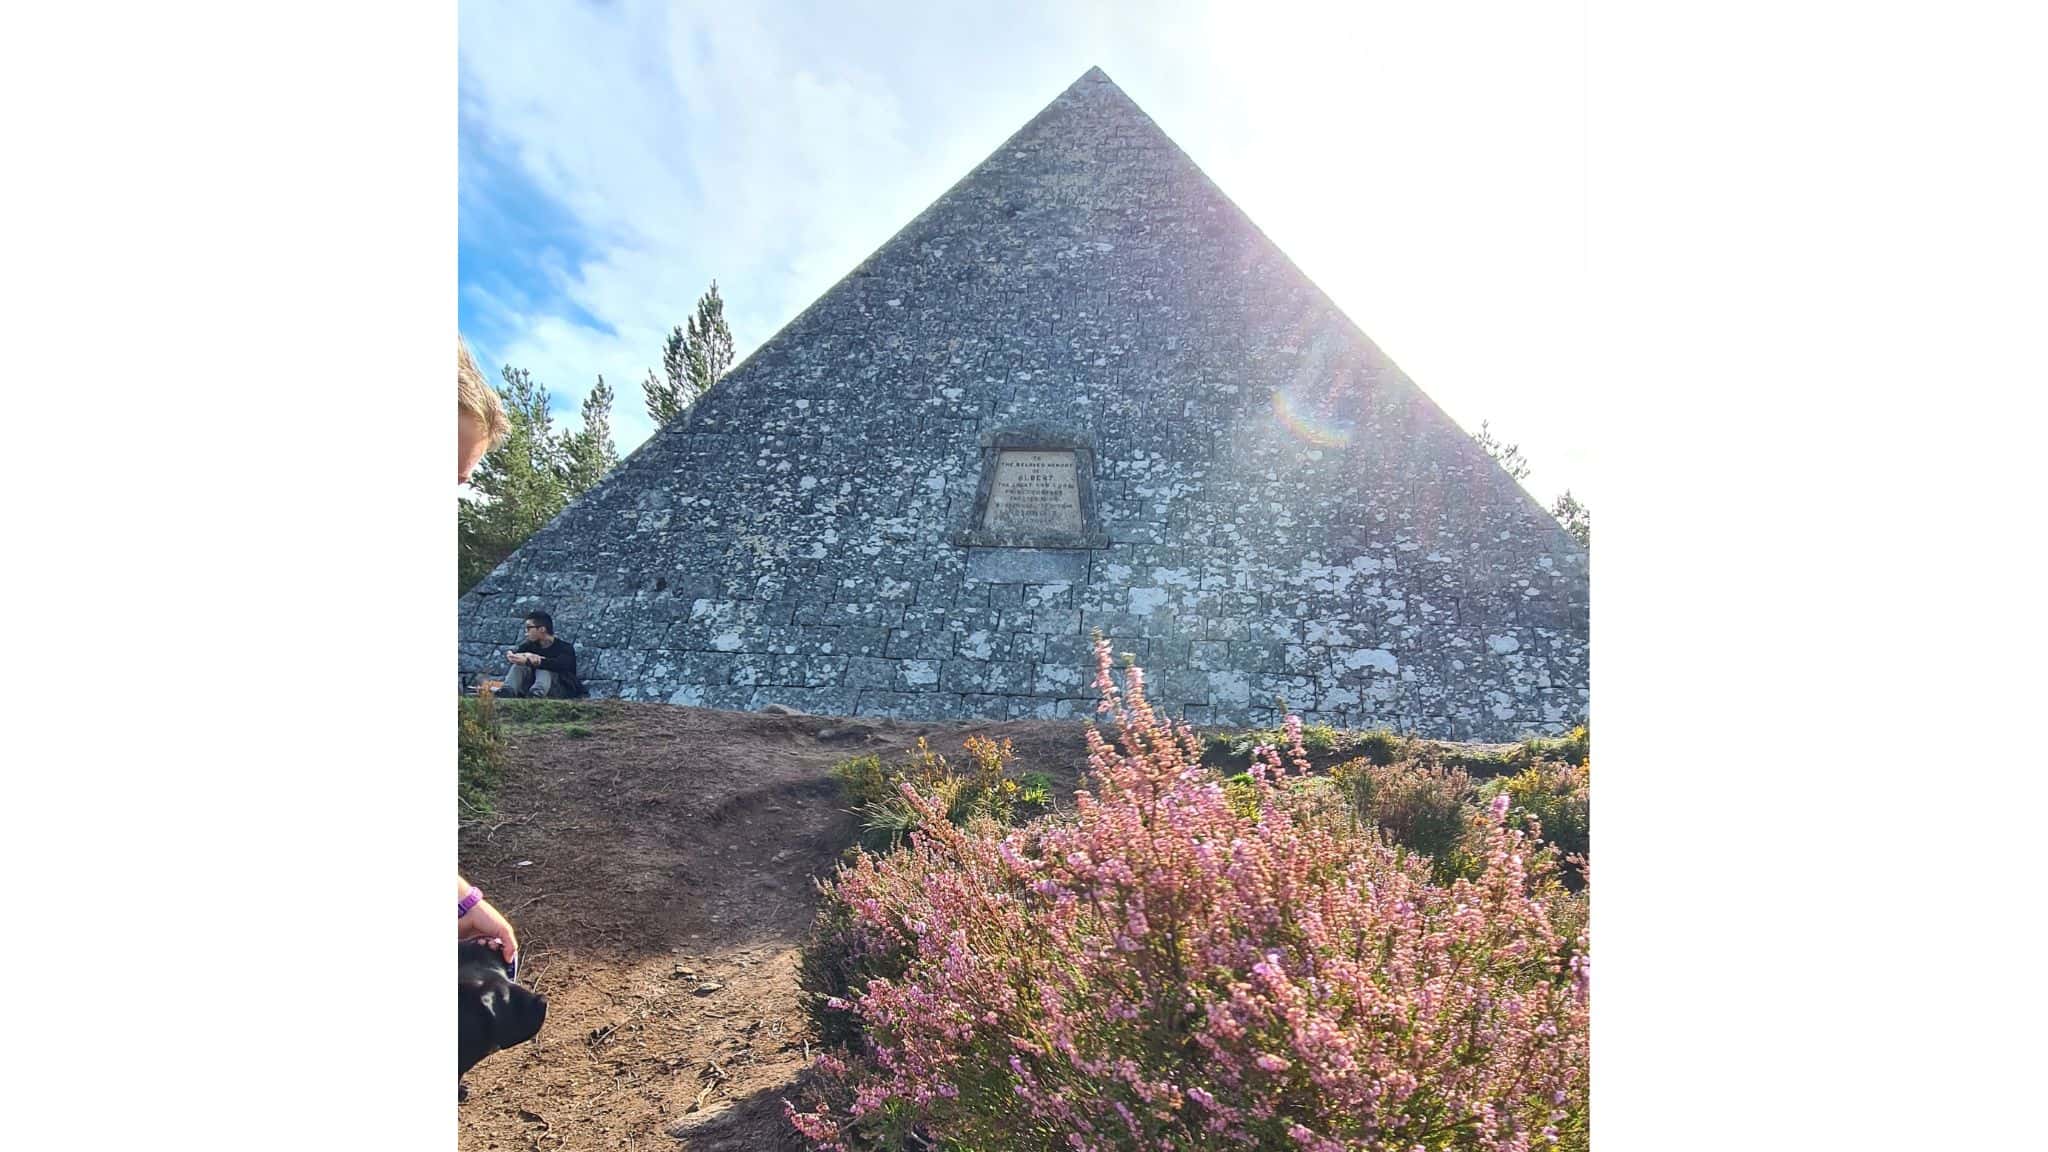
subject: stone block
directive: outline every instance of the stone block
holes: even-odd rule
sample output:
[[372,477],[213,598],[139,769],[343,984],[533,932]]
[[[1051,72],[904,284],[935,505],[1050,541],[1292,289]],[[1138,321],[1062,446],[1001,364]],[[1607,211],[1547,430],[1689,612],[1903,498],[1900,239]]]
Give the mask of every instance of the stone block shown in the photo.
[[850,689],[872,689],[895,690],[899,687],[899,668],[902,661],[865,656],[848,657],[841,684]]
[[967,552],[967,580],[1003,585],[1081,583],[1086,581],[1089,552],[1082,550],[1055,550],[1008,548],[969,548]]

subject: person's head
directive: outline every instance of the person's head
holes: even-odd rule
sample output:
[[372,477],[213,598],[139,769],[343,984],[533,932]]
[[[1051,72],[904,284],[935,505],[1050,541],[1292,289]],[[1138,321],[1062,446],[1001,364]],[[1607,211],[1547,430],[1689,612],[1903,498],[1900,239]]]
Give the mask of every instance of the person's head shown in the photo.
[[509,433],[510,426],[498,394],[489,386],[458,333],[458,434],[459,462],[458,483],[464,483],[482,458]]
[[525,639],[543,644],[550,642],[553,637],[553,625],[551,615],[544,611],[536,611],[526,615],[524,619]]

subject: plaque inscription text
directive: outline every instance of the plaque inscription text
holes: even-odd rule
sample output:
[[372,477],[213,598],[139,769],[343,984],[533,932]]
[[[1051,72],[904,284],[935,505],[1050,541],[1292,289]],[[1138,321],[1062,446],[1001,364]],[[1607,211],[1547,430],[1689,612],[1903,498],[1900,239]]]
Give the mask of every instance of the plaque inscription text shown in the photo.
[[1069,450],[1005,450],[999,452],[982,528],[989,531],[1021,533],[1079,533],[1084,530],[1075,451]]

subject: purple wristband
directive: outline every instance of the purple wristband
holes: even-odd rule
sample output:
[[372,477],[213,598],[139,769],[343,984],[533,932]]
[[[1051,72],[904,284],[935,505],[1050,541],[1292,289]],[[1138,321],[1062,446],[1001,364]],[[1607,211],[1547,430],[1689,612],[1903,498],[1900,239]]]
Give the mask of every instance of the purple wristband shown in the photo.
[[471,886],[468,891],[461,899],[458,904],[458,918],[468,915],[473,908],[482,901],[483,895],[477,887]]

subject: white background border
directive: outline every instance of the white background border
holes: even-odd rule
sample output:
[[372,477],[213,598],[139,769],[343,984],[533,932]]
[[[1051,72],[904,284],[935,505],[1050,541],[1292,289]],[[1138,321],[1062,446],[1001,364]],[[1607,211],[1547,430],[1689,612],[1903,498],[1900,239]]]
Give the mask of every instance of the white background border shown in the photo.
[[[1625,394],[1594,430],[1606,470],[1594,593],[1597,808],[1595,1134],[1599,1149],[2001,1147],[2036,1127],[2039,777],[2043,267],[2041,17],[2020,5],[1775,5],[1589,6],[1589,277],[1606,342],[1586,357]],[[151,6],[11,17],[0,74],[7,119],[7,554],[9,777],[0,843],[9,908],[0,965],[12,1048],[10,1140],[24,1147],[453,1147],[455,1119],[443,974],[452,820],[453,531],[446,380],[455,310],[455,14],[435,5],[223,6],[202,14]]]

